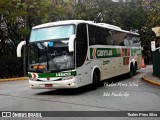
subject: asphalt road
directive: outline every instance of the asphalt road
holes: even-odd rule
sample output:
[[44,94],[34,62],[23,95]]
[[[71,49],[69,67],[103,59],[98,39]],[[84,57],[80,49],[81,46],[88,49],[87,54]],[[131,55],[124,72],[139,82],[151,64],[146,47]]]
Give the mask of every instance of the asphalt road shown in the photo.
[[[111,79],[104,81],[101,85],[97,90],[90,90],[88,85],[79,89],[59,90],[37,89],[30,89],[29,85],[27,80],[21,81],[0,82],[0,111],[160,111],[160,87],[149,84],[145,82],[141,79],[143,75],[152,70],[151,66],[144,69],[138,70],[137,75],[132,78],[126,78],[126,76],[121,76]],[[119,120],[125,119],[126,120],[138,120],[143,118],[126,117],[128,118],[109,118],[107,119]],[[77,120],[82,119],[86,120],[91,119],[106,119],[106,118],[89,118],[76,118]],[[159,118],[152,118],[152,120],[159,120]],[[146,117],[145,120],[150,120],[150,117]],[[53,119],[61,120],[64,118],[58,118]],[[75,119],[75,118],[68,118],[68,120]],[[6,118],[11,120],[14,118]],[[34,118],[37,120],[40,118]],[[24,119],[29,119],[28,117]],[[47,120],[48,118],[44,118]]]

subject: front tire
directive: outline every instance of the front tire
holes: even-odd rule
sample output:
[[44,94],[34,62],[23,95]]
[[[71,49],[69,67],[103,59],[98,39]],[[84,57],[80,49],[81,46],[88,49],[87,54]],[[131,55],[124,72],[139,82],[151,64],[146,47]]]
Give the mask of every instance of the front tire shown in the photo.
[[96,90],[97,87],[99,82],[99,76],[97,71],[94,71],[93,76],[92,85],[91,83],[91,88],[92,90]]

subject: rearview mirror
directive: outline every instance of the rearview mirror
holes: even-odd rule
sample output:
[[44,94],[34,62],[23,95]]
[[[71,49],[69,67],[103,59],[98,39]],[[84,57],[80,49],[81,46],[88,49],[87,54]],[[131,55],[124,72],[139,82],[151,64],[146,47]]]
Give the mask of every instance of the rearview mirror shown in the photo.
[[17,57],[21,57],[21,52],[22,48],[26,43],[26,41],[22,41],[18,44],[17,49]]
[[69,52],[73,52],[74,50],[74,41],[76,37],[75,34],[73,35],[69,38]]

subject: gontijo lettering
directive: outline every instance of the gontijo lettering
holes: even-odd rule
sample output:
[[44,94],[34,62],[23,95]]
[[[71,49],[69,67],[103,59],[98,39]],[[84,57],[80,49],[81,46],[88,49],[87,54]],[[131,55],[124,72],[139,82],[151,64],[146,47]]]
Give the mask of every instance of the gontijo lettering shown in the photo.
[[97,56],[112,56],[112,50],[97,50]]

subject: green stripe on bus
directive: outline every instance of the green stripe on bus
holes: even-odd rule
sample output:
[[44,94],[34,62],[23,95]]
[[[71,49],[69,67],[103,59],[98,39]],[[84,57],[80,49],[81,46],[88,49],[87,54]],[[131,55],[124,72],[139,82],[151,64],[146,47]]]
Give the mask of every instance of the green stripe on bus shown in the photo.
[[134,56],[138,53],[141,54],[141,49],[135,48],[90,48],[90,59],[103,58],[119,57]]
[[134,56],[138,54],[141,54],[141,49],[135,48],[137,49],[131,49],[131,55]]
[[[38,76],[38,78],[42,78],[53,77],[63,77],[72,76],[76,76],[76,71],[73,71],[69,72],[64,72],[50,73],[36,73]],[[32,78],[32,74],[35,74],[33,73],[29,73],[28,76],[30,78]]]
[[116,57],[120,57],[121,56],[121,52],[120,49],[112,48],[90,48],[90,57],[91,59],[98,58],[103,58]]
[[32,78],[32,76],[29,72],[28,74],[28,77],[31,78]]

